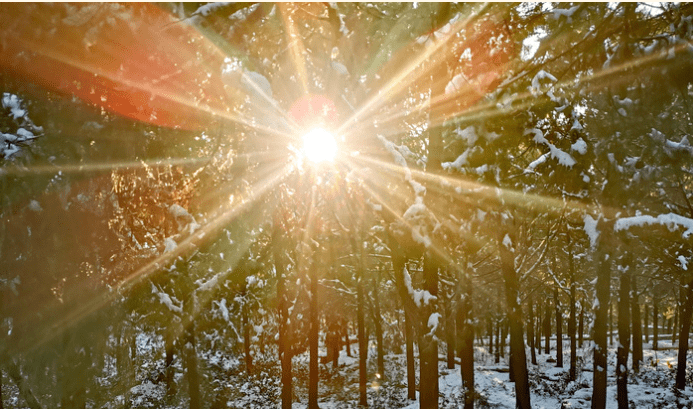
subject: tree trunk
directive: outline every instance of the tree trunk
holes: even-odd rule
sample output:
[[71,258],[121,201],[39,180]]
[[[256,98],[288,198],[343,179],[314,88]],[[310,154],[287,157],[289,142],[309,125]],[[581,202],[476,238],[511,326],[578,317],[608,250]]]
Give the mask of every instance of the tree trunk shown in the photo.
[[510,321],[510,353],[515,381],[516,409],[530,409],[531,407],[523,330],[522,309],[518,302],[519,288],[519,281],[515,269],[514,250],[514,241],[510,229],[502,229],[499,241],[499,245],[501,265],[501,269],[505,284],[506,306],[508,310],[507,316]]
[[593,362],[593,380],[592,409],[605,409],[606,405],[607,371],[607,339],[606,332],[609,318],[608,313],[610,306],[611,254],[606,249],[612,235],[608,233],[613,231],[613,222],[606,222],[602,219],[600,223],[599,230],[603,233],[599,240],[597,255],[597,279],[595,291],[596,293],[596,310],[594,314],[595,318],[593,328],[594,355]]
[[580,310],[578,328],[578,338],[579,336],[578,342],[581,348],[584,347],[584,325],[585,307],[584,303],[581,302],[581,306]]
[[352,357],[351,349],[351,345],[349,331],[349,324],[348,320],[346,321],[345,321],[343,330],[344,332],[344,342],[346,346],[346,352],[348,357]]
[[365,329],[364,304],[364,293],[362,280],[363,272],[360,266],[357,279],[357,327],[359,351],[359,405],[365,407],[368,405],[367,400],[367,358],[368,350]]
[[380,307],[379,291],[378,290],[380,283],[380,277],[381,273],[380,268],[378,268],[374,282],[373,290],[374,304],[374,322],[377,346],[377,360],[378,374],[380,379],[383,380],[386,378],[384,362],[384,348],[383,341],[382,318]]
[[494,360],[497,365],[500,361],[500,360],[501,346],[500,348],[501,340],[501,325],[500,321],[496,321],[495,323],[496,343],[496,347],[494,356],[495,360]]
[[506,344],[508,329],[507,320],[508,318],[506,317],[499,322],[500,334],[499,346],[500,356],[501,358],[505,358],[505,352]]
[[462,332],[460,340],[461,345],[460,350],[460,371],[464,393],[464,409],[473,409],[475,392],[474,385],[474,353],[473,342],[474,338],[473,321],[472,285],[469,271],[463,271],[460,278],[461,287],[458,312],[458,320],[462,326]]
[[639,371],[641,362],[643,361],[642,327],[640,313],[640,305],[638,301],[638,292],[636,276],[631,276],[631,292],[630,296],[631,304],[632,330],[632,365],[633,369],[637,374]]
[[246,371],[248,375],[252,375],[253,361],[251,353],[251,339],[250,330],[251,330],[249,321],[248,302],[247,295],[241,307],[242,323],[242,328],[244,340],[244,355],[245,361]]
[[309,271],[310,277],[310,285],[309,314],[310,319],[309,336],[309,379],[308,402],[308,409],[318,409],[319,358],[318,354],[319,332],[318,290],[317,261],[317,252],[313,257]]
[[551,310],[548,304],[548,297],[544,309],[544,318],[543,325],[545,344],[545,354],[550,355],[550,349],[551,327]]
[[685,298],[680,318],[681,323],[680,328],[680,332],[678,352],[678,360],[676,378],[676,388],[684,391],[686,382],[686,374],[687,356],[690,330],[691,326],[691,317],[693,314],[693,280],[681,288],[682,293],[685,297]]
[[617,389],[617,400],[619,409],[626,409],[629,407],[627,386],[628,372],[627,365],[629,352],[630,338],[630,291],[631,287],[630,278],[630,272],[626,271],[630,266],[627,264],[621,273],[618,303],[618,321],[619,343],[617,350],[616,375]]
[[653,337],[652,346],[653,350],[657,351],[658,349],[659,322],[658,300],[653,298]]
[[[420,409],[438,409],[438,349],[437,340],[432,328],[430,332],[428,325],[430,318],[436,311],[434,300],[430,300],[428,306],[424,305],[421,326],[422,330],[419,353],[420,357]],[[426,251],[424,258],[424,289],[434,296],[438,297],[438,263],[434,256],[430,251]]]
[[494,354],[494,335],[495,337],[493,321],[492,319],[488,319],[487,330],[488,328],[489,346],[489,354],[492,355]]
[[186,332],[186,338],[187,360],[186,365],[187,369],[188,389],[190,401],[189,406],[190,409],[201,409],[202,407],[200,392],[200,378],[198,372],[198,365],[196,348],[195,325],[192,321]]
[[644,306],[644,315],[643,326],[644,340],[646,343],[649,342],[649,315],[650,313],[649,308],[649,304],[645,303]]
[[611,301],[609,304],[608,318],[609,320],[609,345],[613,347],[613,336],[614,332],[613,329],[613,320],[614,316],[613,311],[613,304]]
[[[456,334],[456,322],[452,299],[445,299],[445,328],[447,352],[446,359],[447,357],[447,369],[454,369],[455,367]],[[454,291],[453,294],[457,294]]]
[[279,358],[281,365],[281,380],[282,384],[281,397],[281,409],[291,409],[293,400],[292,391],[292,346],[289,335],[288,326],[288,320],[289,316],[286,286],[286,266],[284,256],[282,252],[283,247],[279,239],[281,232],[275,231],[275,244],[273,247],[273,255],[274,259],[277,283],[278,312],[279,320],[278,348]]
[[175,395],[176,391],[174,381],[174,369],[173,365],[174,353],[174,335],[170,331],[166,331],[165,336],[165,371],[166,393],[168,397]]
[[535,328],[534,305],[533,300],[530,300],[528,306],[529,317],[528,318],[528,338],[530,346],[531,362],[533,365],[537,365],[536,353],[535,346],[536,348],[535,337]]
[[570,309],[568,324],[568,329],[570,341],[570,358],[569,381],[573,381],[576,379],[577,369],[576,321],[576,295],[575,274],[574,261],[572,249],[572,243],[570,237],[570,229],[567,227],[567,235],[568,259],[570,283],[569,299]]
[[10,379],[14,382],[18,389],[20,397],[22,397],[26,404],[31,409],[41,409],[43,408],[30,388],[26,383],[22,374],[19,366],[14,359],[4,356],[7,366],[7,373]]
[[538,302],[536,305],[536,309],[535,328],[536,328],[535,335],[535,341],[537,352],[541,355],[541,351],[542,325],[542,302]]
[[557,340],[556,351],[556,367],[563,368],[563,349],[562,314],[559,297],[559,293],[557,285],[554,288],[555,313],[556,319],[556,336]]
[[405,334],[407,371],[407,398],[410,400],[416,400],[416,379],[415,368],[414,347],[413,343],[414,337],[412,324],[411,320],[412,320],[411,316],[405,311]]

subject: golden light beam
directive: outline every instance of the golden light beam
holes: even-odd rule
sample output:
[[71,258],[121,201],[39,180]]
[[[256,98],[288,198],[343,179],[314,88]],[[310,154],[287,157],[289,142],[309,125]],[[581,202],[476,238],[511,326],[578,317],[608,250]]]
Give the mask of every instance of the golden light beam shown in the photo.
[[309,90],[308,83],[308,75],[305,67],[304,56],[306,52],[302,39],[296,28],[296,24],[294,20],[291,16],[291,11],[290,7],[295,7],[295,4],[291,3],[277,3],[278,8],[286,29],[288,46],[291,54],[291,59],[293,63],[300,82],[302,87],[302,94],[307,95]]
[[78,164],[40,165],[22,166],[24,167],[12,166],[6,167],[0,170],[0,175],[18,175],[54,173],[61,172],[65,174],[74,173],[83,173],[142,168],[147,167],[178,166],[196,165],[210,161],[212,158],[207,157],[203,158],[175,158],[155,160],[149,160],[118,162],[86,163]]
[[[487,7],[486,2],[483,7],[477,12],[460,21],[454,23],[449,32],[442,39],[438,39],[431,47],[427,47],[424,52],[420,53],[387,82],[377,93],[363,104],[343,124],[335,134],[341,134],[345,133],[347,127],[352,126],[352,123],[358,123],[365,112],[373,112],[390,98],[390,94],[396,94],[400,92],[417,79],[406,78],[411,76],[421,64],[439,51],[457,33],[463,29]],[[393,90],[399,90],[394,93]]]
[[45,328],[43,332],[34,343],[27,342],[23,347],[28,351],[35,349],[77,323],[115,300],[122,294],[161,270],[175,259],[192,253],[201,246],[204,241],[218,232],[231,221],[242,214],[257,207],[257,201],[265,194],[273,189],[289,176],[293,170],[292,165],[287,164],[274,173],[273,177],[261,180],[249,192],[247,196],[240,197],[232,205],[219,207],[220,213],[198,230],[181,241],[174,250],[162,254],[131,273],[109,290],[101,295],[86,301],[70,313],[66,315],[49,327]]

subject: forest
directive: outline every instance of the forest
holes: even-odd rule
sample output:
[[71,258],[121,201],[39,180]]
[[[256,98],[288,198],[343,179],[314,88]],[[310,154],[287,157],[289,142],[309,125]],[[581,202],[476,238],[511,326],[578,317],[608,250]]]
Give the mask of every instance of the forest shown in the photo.
[[192,408],[524,408],[693,408],[693,360],[688,358],[693,310],[693,30],[693,3],[234,3],[0,3],[0,408]]

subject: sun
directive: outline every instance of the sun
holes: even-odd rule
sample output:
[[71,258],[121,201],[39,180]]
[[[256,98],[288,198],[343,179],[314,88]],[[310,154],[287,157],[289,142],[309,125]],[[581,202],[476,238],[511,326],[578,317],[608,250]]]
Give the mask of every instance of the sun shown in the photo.
[[337,145],[334,136],[328,131],[322,128],[314,128],[302,137],[303,141],[302,154],[310,161],[316,163],[333,161],[337,152]]

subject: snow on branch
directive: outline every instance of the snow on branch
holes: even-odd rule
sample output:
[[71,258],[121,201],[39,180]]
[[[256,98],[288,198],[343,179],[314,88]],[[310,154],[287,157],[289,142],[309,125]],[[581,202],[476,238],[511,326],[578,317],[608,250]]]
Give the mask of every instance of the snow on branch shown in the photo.
[[641,215],[619,219],[615,222],[614,229],[616,231],[626,230],[635,226],[640,227],[657,224],[665,226],[671,231],[675,230],[679,227],[683,227],[685,230],[683,234],[683,238],[688,238],[693,232],[693,219],[685,217],[672,213],[661,214],[656,217],[645,215]]
[[157,295],[159,299],[160,303],[164,304],[166,306],[173,312],[178,313],[182,313],[182,302],[178,300],[174,297],[169,296],[168,294],[160,290],[152,283],[152,293]]
[[437,300],[437,297],[432,295],[428,291],[424,290],[415,290],[412,285],[412,280],[410,274],[405,266],[403,269],[403,273],[404,282],[405,286],[417,307],[425,306],[429,304],[429,302]]
[[[562,165],[566,167],[571,168],[575,165],[576,161],[571,155],[558,148],[547,140],[544,136],[543,132],[539,128],[526,129],[523,135],[535,134],[533,139],[536,143],[545,145],[549,148],[551,157],[555,159]],[[540,163],[536,163],[535,166]],[[537,161],[533,162],[533,164]]]

